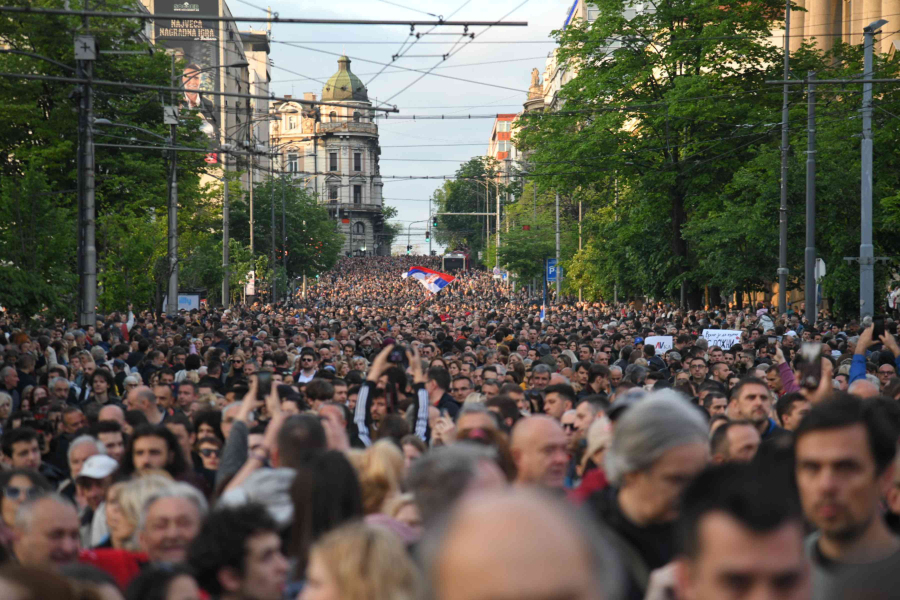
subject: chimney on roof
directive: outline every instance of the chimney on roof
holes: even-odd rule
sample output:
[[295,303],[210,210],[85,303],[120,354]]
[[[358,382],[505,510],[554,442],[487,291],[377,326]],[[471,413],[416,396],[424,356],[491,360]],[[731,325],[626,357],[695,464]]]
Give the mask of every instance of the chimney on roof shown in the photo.
[[316,101],[316,94],[312,92],[305,92],[303,98],[304,100],[311,101]]
[[288,99],[292,99],[292,95],[284,95],[284,98]]

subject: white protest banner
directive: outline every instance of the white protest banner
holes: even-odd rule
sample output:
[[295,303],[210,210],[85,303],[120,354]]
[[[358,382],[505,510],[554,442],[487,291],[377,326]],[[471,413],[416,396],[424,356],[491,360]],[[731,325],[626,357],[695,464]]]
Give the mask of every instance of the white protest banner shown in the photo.
[[701,336],[707,340],[709,347],[718,346],[724,350],[728,350],[735,344],[740,343],[741,337],[741,331],[737,330],[704,329]]
[[660,355],[673,348],[673,336],[651,336],[644,339],[645,345],[652,345],[655,349],[656,355]]

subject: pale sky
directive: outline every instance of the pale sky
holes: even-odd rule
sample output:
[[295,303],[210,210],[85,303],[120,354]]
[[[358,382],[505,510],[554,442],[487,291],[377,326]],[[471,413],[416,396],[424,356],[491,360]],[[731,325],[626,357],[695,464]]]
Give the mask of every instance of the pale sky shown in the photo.
[[[529,22],[527,27],[492,27],[439,66],[434,73],[500,86],[493,87],[427,75],[392,100],[402,115],[515,113],[521,111],[533,67],[543,72],[546,55],[554,48],[552,43],[476,43],[481,42],[550,42],[549,32],[560,27],[573,0],[529,0],[504,20]],[[278,96],[308,92],[321,93],[322,83],[337,70],[337,56],[344,51],[351,59],[351,70],[367,84],[370,99],[387,100],[422,74],[389,68],[369,82],[383,66],[352,59],[361,58],[388,64],[410,35],[408,26],[361,26],[274,24],[272,31],[271,57],[274,61],[271,90]],[[379,122],[382,175],[452,175],[461,163],[486,152],[493,119]],[[452,20],[498,20],[524,0],[425,0],[389,0],[416,10],[402,8],[380,0],[333,0],[327,3],[304,0],[280,0],[271,3],[271,9],[282,17],[312,18],[424,20],[434,19],[418,10],[443,16],[447,21],[459,7]],[[384,179],[385,205],[396,206],[405,231],[409,222],[428,218],[428,198],[443,182],[432,180],[397,181]],[[443,55],[460,39],[460,27],[439,27],[432,32],[455,35],[425,35],[405,53],[412,55]],[[265,0],[227,0],[234,16],[261,16]],[[426,70],[442,61],[440,56],[411,57],[397,59],[395,66]],[[423,224],[413,224],[412,244],[426,250]],[[289,42],[328,52],[332,55],[294,47],[280,42]],[[387,44],[361,44],[365,41],[392,42]],[[396,244],[406,246],[406,233]],[[463,66],[497,60],[494,64]],[[415,31],[426,32],[429,27],[417,27]],[[441,147],[435,144],[468,144]],[[473,28],[476,34],[486,29],[482,28]],[[251,24],[257,30],[263,24]]]

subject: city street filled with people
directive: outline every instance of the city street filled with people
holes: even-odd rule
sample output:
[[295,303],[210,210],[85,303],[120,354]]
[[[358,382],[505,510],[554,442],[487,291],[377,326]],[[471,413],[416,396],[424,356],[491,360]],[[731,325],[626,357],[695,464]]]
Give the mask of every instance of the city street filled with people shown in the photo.
[[98,317],[95,325],[2,315],[0,523],[0,598],[139,600],[415,600],[894,599],[900,578],[900,469],[895,468],[900,422],[900,349],[896,322],[890,318],[840,320],[822,311],[814,325],[799,313],[779,314],[766,302],[691,310],[660,302],[583,302],[534,294],[486,271],[454,271],[436,294],[410,268],[443,277],[438,256],[344,258],[285,303],[206,307],[166,317],[131,305]]

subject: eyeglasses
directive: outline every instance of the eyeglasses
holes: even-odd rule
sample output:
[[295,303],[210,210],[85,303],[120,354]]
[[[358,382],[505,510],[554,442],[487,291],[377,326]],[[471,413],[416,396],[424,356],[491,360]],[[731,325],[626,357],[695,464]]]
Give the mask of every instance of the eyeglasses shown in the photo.
[[211,456],[219,457],[222,451],[219,449],[204,448],[199,451],[202,456],[207,457],[213,457]]
[[878,372],[879,374],[890,375],[894,375],[895,373],[894,369],[889,369],[885,370],[879,370]]
[[12,486],[6,486],[3,491],[5,497],[11,500],[28,499],[36,498],[37,497],[44,493],[44,491],[37,487],[23,488]]
[[575,424],[571,423],[564,423],[566,424],[562,424],[562,428],[566,431],[574,431],[577,429],[576,428]]

